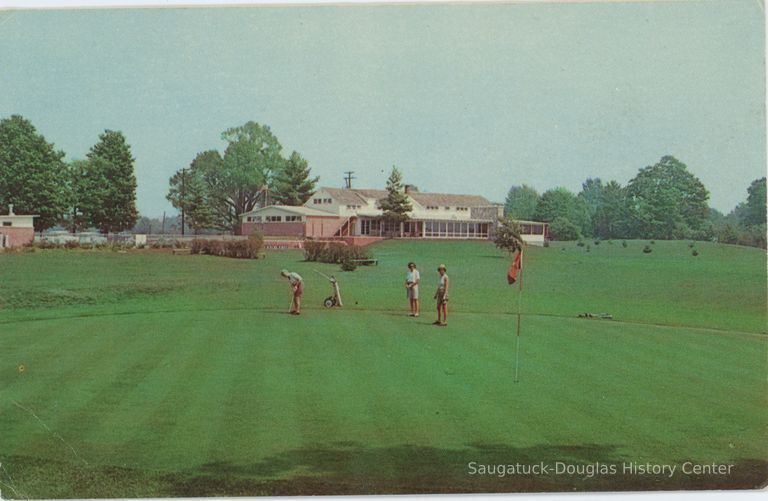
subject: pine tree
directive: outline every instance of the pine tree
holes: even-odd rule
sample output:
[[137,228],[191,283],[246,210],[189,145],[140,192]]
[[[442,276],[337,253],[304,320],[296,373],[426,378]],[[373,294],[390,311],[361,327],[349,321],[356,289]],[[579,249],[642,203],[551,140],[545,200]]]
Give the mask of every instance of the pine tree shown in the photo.
[[407,196],[404,191],[401,172],[393,165],[392,171],[387,181],[387,197],[381,200],[379,205],[383,212],[381,219],[386,222],[395,223],[399,224],[409,219],[408,212],[412,210],[412,206],[409,201]]
[[167,199],[176,208],[184,211],[185,219],[185,225],[193,229],[196,234],[203,229],[214,227],[214,214],[206,194],[205,186],[199,169],[187,168],[176,172],[170,179],[170,187]]
[[301,155],[294,151],[286,162],[283,170],[276,175],[274,182],[274,201],[281,205],[296,206],[303,205],[311,196],[315,191],[315,187],[320,177],[310,178],[310,169],[306,160]]
[[108,130],[99,136],[99,142],[93,146],[87,156],[89,161],[88,176],[90,180],[87,206],[83,212],[87,214],[90,223],[98,228],[103,233],[124,231],[133,227],[138,219],[138,213],[136,207],[136,179],[134,173],[134,159],[131,154],[130,148],[121,132]]

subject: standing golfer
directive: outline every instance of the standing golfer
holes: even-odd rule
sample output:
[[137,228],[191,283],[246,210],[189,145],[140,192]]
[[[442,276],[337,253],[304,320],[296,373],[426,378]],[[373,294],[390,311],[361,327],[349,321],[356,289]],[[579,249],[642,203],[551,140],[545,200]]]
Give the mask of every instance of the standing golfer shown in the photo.
[[281,271],[281,275],[289,280],[293,293],[292,300],[289,311],[290,314],[299,315],[301,307],[301,296],[303,292],[303,278],[297,273],[283,269]]
[[437,311],[438,319],[432,324],[442,326],[447,326],[447,308],[449,285],[449,278],[446,272],[446,268],[444,264],[440,264],[437,270],[439,274],[438,287],[434,297],[437,302]]
[[410,304],[410,316],[414,317],[418,317],[420,308],[419,301],[419,290],[420,274],[414,262],[410,262],[408,265],[408,270],[405,283],[407,294]]

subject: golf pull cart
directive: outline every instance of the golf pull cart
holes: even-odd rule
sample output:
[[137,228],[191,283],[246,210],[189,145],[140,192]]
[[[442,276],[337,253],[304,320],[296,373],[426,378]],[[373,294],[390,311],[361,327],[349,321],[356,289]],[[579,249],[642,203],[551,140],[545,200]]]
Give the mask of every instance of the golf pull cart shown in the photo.
[[342,307],[343,305],[338,284],[337,279],[333,276],[328,276],[322,273],[317,270],[313,270],[317,273],[328,279],[332,286],[332,291],[333,295],[326,298],[323,303],[326,308],[337,307]]

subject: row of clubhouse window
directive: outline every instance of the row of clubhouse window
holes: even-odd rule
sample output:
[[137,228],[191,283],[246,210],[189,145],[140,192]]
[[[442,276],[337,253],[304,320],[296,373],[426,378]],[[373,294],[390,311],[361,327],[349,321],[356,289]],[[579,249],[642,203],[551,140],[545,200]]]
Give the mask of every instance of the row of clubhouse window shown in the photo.
[[263,219],[262,216],[248,216],[246,220],[248,222],[254,222],[258,223],[265,222],[299,222],[303,221],[302,216],[286,216],[283,220],[283,216],[265,216]]
[[488,238],[489,234],[490,223],[478,222],[446,221],[435,221],[431,220],[421,221],[405,221],[402,226],[398,223],[373,219],[361,219],[361,235],[379,236],[384,235],[401,235],[405,237],[421,237]]

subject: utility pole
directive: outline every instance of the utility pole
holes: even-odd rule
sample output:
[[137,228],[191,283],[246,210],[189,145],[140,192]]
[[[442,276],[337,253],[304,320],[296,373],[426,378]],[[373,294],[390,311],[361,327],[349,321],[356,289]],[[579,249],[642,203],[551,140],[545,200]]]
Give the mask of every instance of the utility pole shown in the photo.
[[345,184],[346,189],[351,189],[352,187],[352,180],[356,178],[355,177],[351,175],[355,172],[353,171],[346,171],[345,173],[346,175],[344,179],[345,179]]
[[181,175],[181,236],[183,240],[185,233],[185,206],[186,202],[185,197],[185,180],[186,168],[182,168]]

